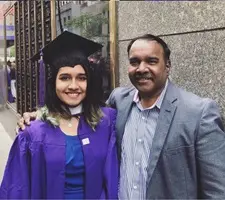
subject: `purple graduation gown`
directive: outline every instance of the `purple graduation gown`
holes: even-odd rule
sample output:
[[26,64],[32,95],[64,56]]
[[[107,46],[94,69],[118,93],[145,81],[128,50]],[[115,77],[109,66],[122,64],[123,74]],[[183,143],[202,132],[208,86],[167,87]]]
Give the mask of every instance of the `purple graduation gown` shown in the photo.
[[[10,152],[3,179],[0,189],[0,198],[5,199],[64,199],[65,169],[65,137],[60,131],[59,127],[54,127],[47,123],[42,121],[36,120],[16,137]],[[94,132],[81,117],[78,127],[79,138],[81,142],[83,150],[85,167],[85,199],[118,199],[118,193],[119,169],[116,148],[115,124],[116,116],[116,111],[111,108],[102,108],[104,116]]]

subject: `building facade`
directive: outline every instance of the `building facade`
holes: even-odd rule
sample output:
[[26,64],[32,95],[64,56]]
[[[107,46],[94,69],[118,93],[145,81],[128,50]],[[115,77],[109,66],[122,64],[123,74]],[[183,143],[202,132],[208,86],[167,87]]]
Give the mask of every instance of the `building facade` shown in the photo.
[[[4,15],[9,8],[13,5],[15,1],[0,1],[0,58],[3,62],[4,60],[4,45],[5,47],[4,38]],[[7,45],[8,47],[13,45],[14,41],[14,27],[15,29],[14,22],[14,10],[12,7],[8,13],[7,12],[6,19],[6,33]],[[8,49],[7,53],[7,57],[10,58],[10,49]]]
[[130,84],[127,74],[127,70],[128,62],[126,49],[129,42],[134,37],[149,33],[161,36],[169,45],[171,52],[171,59],[172,65],[170,79],[177,84],[187,90],[203,97],[208,97],[214,99],[219,104],[224,117],[225,115],[225,78],[225,53],[224,49],[225,45],[225,1],[215,1],[160,1],[156,2],[148,1],[117,1],[118,50],[118,59],[119,81],[118,85],[122,86]]
[[[68,21],[73,20],[71,19],[77,18],[83,15],[103,15],[107,20],[108,18],[108,2],[106,1],[85,1],[81,0],[79,1],[60,1],[60,8],[61,22],[63,30],[67,30],[79,35],[82,35],[82,31],[83,27],[82,26],[78,27],[70,26],[67,25]],[[89,38],[92,39],[103,44],[104,45],[103,50],[102,52],[104,57],[106,57],[109,51],[108,43],[109,35],[109,27],[108,22],[102,24],[99,28],[99,37],[93,37]],[[59,16],[58,12],[58,8],[56,8],[56,22],[57,36],[61,33]]]

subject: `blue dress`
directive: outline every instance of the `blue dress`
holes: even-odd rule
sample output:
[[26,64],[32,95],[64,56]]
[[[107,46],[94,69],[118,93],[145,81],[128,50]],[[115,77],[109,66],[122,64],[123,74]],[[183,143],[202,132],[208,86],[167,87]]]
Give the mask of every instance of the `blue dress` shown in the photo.
[[65,184],[64,195],[65,199],[84,199],[84,177],[85,171],[84,164],[84,160],[82,147],[79,139],[78,136],[73,136],[65,135],[66,139],[66,159],[65,180]]

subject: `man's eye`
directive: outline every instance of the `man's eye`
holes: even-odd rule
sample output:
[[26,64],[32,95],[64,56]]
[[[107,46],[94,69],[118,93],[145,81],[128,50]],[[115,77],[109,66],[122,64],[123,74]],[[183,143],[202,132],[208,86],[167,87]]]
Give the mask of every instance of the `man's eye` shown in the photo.
[[153,65],[157,63],[154,61],[149,61],[148,64]]
[[139,61],[137,60],[130,60],[129,63],[130,61],[130,65],[135,66],[139,65]]
[[147,59],[146,62],[147,63],[151,65],[153,65],[157,63],[158,61],[154,59]]

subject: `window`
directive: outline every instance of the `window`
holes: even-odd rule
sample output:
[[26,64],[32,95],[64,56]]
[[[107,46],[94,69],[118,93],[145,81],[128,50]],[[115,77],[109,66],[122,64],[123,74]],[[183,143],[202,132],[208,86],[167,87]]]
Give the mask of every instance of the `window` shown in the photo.
[[77,4],[81,5],[86,3],[87,5],[87,1],[85,0],[78,0],[77,3]]
[[66,23],[66,17],[63,18],[64,22],[64,26]]
[[61,4],[62,6],[67,4],[71,2],[69,1],[62,1]]
[[69,17],[68,15],[68,22],[71,18],[70,15]]

